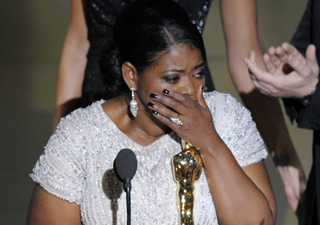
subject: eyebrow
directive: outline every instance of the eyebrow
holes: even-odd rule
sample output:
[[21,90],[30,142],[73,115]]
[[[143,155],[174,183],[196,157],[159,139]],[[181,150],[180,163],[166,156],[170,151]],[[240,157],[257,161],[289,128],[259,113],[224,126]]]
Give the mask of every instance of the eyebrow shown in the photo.
[[[174,69],[168,70],[167,70],[162,73],[172,72],[176,72],[180,73],[185,72],[185,70]],[[201,63],[201,64],[195,66],[194,69],[194,70],[202,67],[206,64],[205,63]]]
[[194,69],[197,69],[202,67],[206,64],[204,62],[200,64],[195,66]]

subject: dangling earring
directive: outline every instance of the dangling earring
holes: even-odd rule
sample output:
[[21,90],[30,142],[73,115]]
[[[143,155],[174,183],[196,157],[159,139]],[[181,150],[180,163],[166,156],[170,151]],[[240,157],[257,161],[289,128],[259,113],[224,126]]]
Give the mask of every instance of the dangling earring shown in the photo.
[[133,116],[136,117],[138,112],[138,106],[137,102],[134,98],[134,94],[135,88],[132,87],[131,89],[130,87],[132,100],[130,102],[130,111]]

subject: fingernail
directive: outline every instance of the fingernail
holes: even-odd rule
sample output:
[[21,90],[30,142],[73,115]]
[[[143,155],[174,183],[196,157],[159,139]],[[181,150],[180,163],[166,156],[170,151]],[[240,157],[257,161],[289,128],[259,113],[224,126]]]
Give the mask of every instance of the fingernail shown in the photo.
[[152,93],[150,94],[150,98],[152,98],[156,99],[158,96],[156,94]]
[[169,95],[168,94],[170,93],[169,90],[165,89],[163,90],[163,94]]
[[153,107],[154,107],[154,104],[152,102],[148,102],[148,106]]
[[153,114],[156,115],[159,113],[156,111],[152,111]]

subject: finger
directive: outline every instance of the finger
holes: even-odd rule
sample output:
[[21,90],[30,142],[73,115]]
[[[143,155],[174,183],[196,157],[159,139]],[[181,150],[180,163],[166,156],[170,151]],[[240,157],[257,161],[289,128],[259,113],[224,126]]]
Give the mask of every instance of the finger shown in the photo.
[[261,93],[268,96],[280,97],[280,93],[276,86],[271,85],[268,83],[262,81],[258,82],[257,81],[253,82],[255,86],[256,86],[260,93]]
[[[246,64],[246,60],[247,62],[248,60],[252,62],[250,63],[253,64],[255,66],[257,66],[255,60],[255,52],[253,51],[251,51],[249,56],[249,60],[248,58],[245,58],[244,60]],[[251,68],[247,68],[249,69],[249,75],[252,76],[254,75],[250,69]]]
[[277,96],[275,95],[278,94],[279,91],[278,90],[276,87],[268,83],[264,82],[260,82],[261,88],[260,87],[260,92],[265,95],[270,96],[279,97]]
[[[193,108],[195,100],[191,98],[188,94],[184,94],[173,90],[164,89],[166,90],[163,90],[163,94],[164,96],[172,99],[176,101],[177,102],[171,101],[168,99],[164,98],[164,100],[170,104],[172,105],[168,107],[176,107],[176,109],[178,109],[177,107],[185,106],[183,107]],[[176,104],[176,102],[180,103],[181,104]]]
[[281,66],[281,62],[277,56],[275,50],[275,48],[274,47],[270,47],[268,51],[268,56],[269,54],[270,61],[273,65],[275,68],[276,66],[276,68]]
[[314,45],[309,45],[306,52],[306,58],[307,64],[311,65],[312,64],[317,61],[316,56],[316,49]]
[[284,50],[288,56],[291,55],[292,55],[298,58],[299,60],[304,61],[305,59],[303,55],[292,45],[286,42],[285,41],[282,45],[283,52]]
[[249,69],[251,74],[251,79],[252,79],[256,80],[255,79],[259,80],[262,76],[263,71],[256,65],[255,60],[255,55],[254,52],[250,53],[250,59],[246,58],[245,57],[244,61]]
[[[148,103],[148,107],[153,110],[168,118],[175,117],[177,117],[179,114],[178,109],[181,107],[181,103],[176,100],[162,94],[154,93],[153,92],[150,96],[151,101],[149,102]],[[180,111],[182,111],[181,108]]]
[[250,70],[251,70],[253,74],[251,77],[252,81],[259,91],[264,94],[274,96],[275,93],[279,93],[277,86],[278,86],[279,82],[285,75],[274,75],[267,72],[263,71],[250,60],[246,58],[245,62]]
[[275,74],[276,70],[276,69],[272,63],[270,58],[268,54],[264,54],[263,59],[268,72],[272,74]]
[[[177,132],[178,129],[181,129],[183,124],[174,123],[173,120],[170,119],[173,118],[179,119],[179,117],[167,117],[156,111],[153,111],[153,113],[154,117],[164,124],[171,128],[173,130]],[[181,120],[180,121],[183,123]]]
[[281,63],[283,63],[287,61],[288,57],[287,53],[285,52],[281,46],[278,46],[275,50],[275,55],[277,56]]
[[[162,94],[155,93],[156,97],[151,99],[161,104],[155,104],[156,110],[157,110],[163,115],[170,118],[170,117],[174,117],[177,115],[173,115],[170,111],[176,112],[177,113],[181,115],[185,112],[187,108],[193,108],[196,101],[186,94],[184,94],[177,92],[173,90],[164,89]],[[153,95],[150,96],[153,97]]]
[[309,45],[306,52],[306,64],[311,67],[315,74],[319,74],[319,66],[317,62],[316,51],[316,47],[313,45]]
[[291,54],[297,56],[300,54],[298,50],[292,45],[290,43],[284,42],[281,46],[284,51],[288,54]]
[[257,81],[257,80],[256,76],[252,73],[250,72],[251,77],[250,75],[250,77],[252,81]]
[[256,80],[252,80],[252,82],[256,88],[257,90],[261,91],[262,87],[258,81]]
[[288,74],[292,72],[293,70],[291,66],[286,62],[288,62],[288,58],[289,56],[286,51],[285,52],[283,48],[281,47],[283,46],[279,46],[275,49],[275,53],[278,58],[279,59],[281,64],[282,64],[282,71],[284,74]]
[[161,114],[160,115],[167,118],[168,119],[172,118],[176,118],[179,117],[179,114],[175,111],[158,102],[153,101],[149,101],[148,104],[149,110],[150,108],[155,115]]
[[199,105],[205,108],[208,108],[206,103],[203,97],[203,86],[199,86],[199,87],[196,92],[196,99]]
[[288,58],[288,62],[290,66],[294,69],[297,74],[298,75],[303,77],[310,76],[310,73],[312,73],[312,71],[310,67],[303,61],[302,61],[298,58],[293,55],[290,55]]
[[263,82],[253,81],[253,83],[258,91],[263,94],[268,94],[266,91],[266,89],[264,89]]

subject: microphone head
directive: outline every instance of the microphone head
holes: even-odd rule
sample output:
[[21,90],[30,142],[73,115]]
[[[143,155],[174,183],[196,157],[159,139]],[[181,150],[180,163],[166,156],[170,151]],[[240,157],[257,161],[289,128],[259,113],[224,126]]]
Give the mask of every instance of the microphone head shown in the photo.
[[134,176],[137,170],[137,160],[136,156],[132,150],[128,149],[122,149],[118,154],[114,162],[114,166],[116,173],[121,180],[124,181],[128,179],[131,180]]

